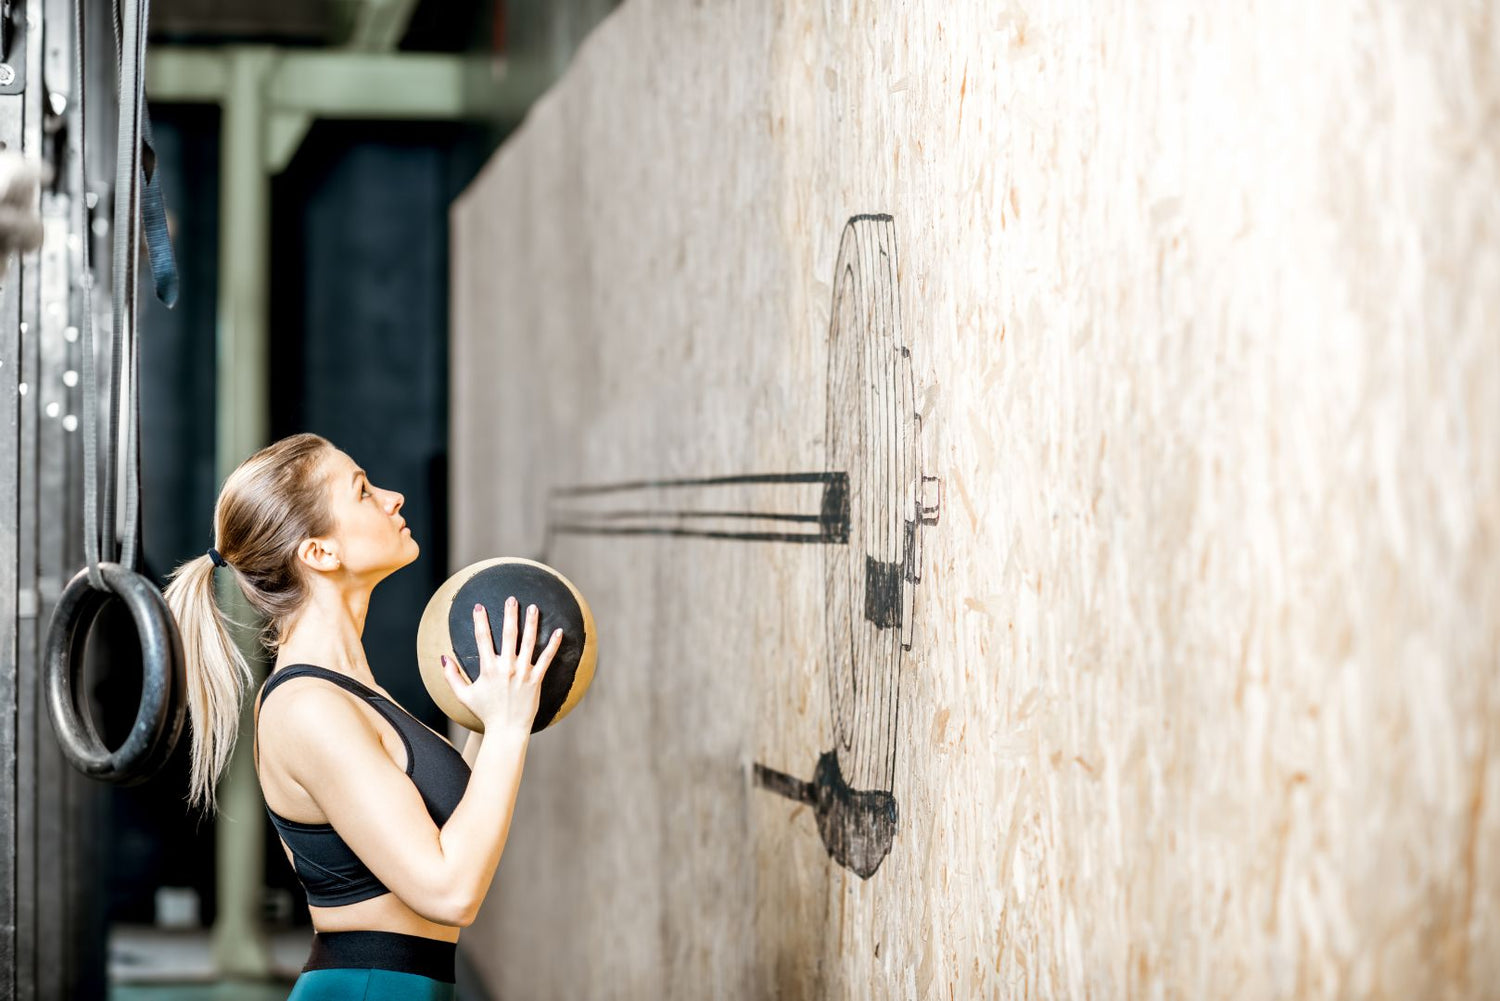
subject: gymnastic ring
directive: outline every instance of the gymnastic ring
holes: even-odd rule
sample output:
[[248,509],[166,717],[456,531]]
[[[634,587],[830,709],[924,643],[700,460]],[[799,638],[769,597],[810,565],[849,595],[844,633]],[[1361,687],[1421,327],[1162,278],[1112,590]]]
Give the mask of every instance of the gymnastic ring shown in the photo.
[[[49,713],[62,750],[73,766],[87,776],[125,786],[140,784],[156,773],[171,755],[183,728],[185,716],[185,661],[181,639],[170,610],[158,588],[145,577],[115,562],[98,563],[107,590],[96,590],[90,583],[86,566],[64,588],[50,622],[43,655],[44,682]],[[98,613],[113,596],[125,601],[141,641],[142,663],[141,700],[132,728],[120,747],[112,751],[105,747],[88,712],[80,709],[79,699],[87,635]]]

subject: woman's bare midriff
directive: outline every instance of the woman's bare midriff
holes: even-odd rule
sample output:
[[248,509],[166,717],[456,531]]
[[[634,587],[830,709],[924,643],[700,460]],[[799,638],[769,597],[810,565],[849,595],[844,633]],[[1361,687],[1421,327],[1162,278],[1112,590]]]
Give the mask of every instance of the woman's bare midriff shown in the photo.
[[451,942],[457,942],[460,932],[459,928],[436,923],[421,917],[404,904],[393,894],[388,892],[380,896],[337,907],[319,907],[308,905],[313,928],[321,933],[351,930],[370,930],[398,932]]
[[[459,938],[460,928],[431,921],[412,910],[393,893],[389,893],[337,907],[308,906],[313,928],[320,932],[363,930],[390,931],[453,942]],[[329,821],[302,786],[263,756],[259,776],[260,784],[267,807],[282,817],[298,823],[325,824]],[[407,765],[405,745],[393,725],[367,702],[350,696],[379,732],[385,753],[404,771]],[[290,866],[294,863],[291,851],[282,839],[277,837]],[[268,723],[268,744],[274,743],[274,723]],[[286,681],[282,687],[297,685],[305,679],[296,678]],[[279,697],[290,698],[292,693],[282,693]]]

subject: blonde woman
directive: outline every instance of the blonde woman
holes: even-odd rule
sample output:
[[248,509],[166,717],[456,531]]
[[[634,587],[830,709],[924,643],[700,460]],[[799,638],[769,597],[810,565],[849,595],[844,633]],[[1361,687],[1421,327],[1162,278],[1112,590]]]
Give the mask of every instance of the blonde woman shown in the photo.
[[376,684],[360,641],[372,590],[382,579],[416,559],[420,551],[400,513],[405,498],[375,485],[349,456],[319,436],[299,433],[251,455],[226,481],[214,508],[215,547],[175,569],[164,594],[180,626],[187,660],[188,706],[192,730],[190,804],[215,811],[214,787],[232,751],[251,674],[214,599],[213,574],[228,572],[267,622],[262,639],[276,660],[256,702],[257,771],[269,814],[307,895],[315,933],[312,951],[288,1001],[378,997],[395,1001],[453,999],[456,941],[484,900],[506,841],[542,682],[562,637],[554,631],[532,666],[538,613],[509,599],[498,646],[482,605],[473,610],[482,666],[473,682],[449,659],[441,666],[455,696],[485,723],[484,739],[473,733],[464,753],[405,711]]

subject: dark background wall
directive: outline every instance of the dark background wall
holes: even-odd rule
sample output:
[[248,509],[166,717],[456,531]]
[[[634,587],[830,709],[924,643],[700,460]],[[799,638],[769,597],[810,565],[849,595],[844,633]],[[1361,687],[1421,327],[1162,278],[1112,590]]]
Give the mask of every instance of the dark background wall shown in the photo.
[[[424,690],[414,660],[415,627],[427,599],[447,573],[448,207],[516,122],[475,124],[319,121],[272,189],[271,438],[306,430],[322,434],[364,466],[374,481],[406,495],[404,513],[423,552],[418,561],[385,581],[373,594],[363,642],[376,679],[412,712],[439,730],[445,721]],[[168,311],[142,288],[140,357],[144,571],[161,583],[176,564],[199,555],[213,542],[212,512],[219,485],[215,472],[215,378],[219,227],[219,112],[214,107],[151,105],[157,150],[181,278],[180,300]],[[198,890],[205,925],[215,919],[213,822],[190,817],[184,805],[189,740],[186,732],[172,760],[148,784],[110,790],[108,921],[152,922],[156,888],[187,885]],[[618,0],[424,0],[418,4],[399,48],[409,51],[493,52],[562,70],[589,31],[613,9]],[[347,11],[335,3],[164,1],[153,8],[153,45],[258,42],[292,45],[343,44]],[[121,663],[99,685],[106,733],[123,739],[139,696],[139,666]],[[267,822],[267,884],[292,890],[297,921],[307,921],[305,900]],[[121,650],[134,646],[130,624],[114,623],[122,634]]]
[[[445,722],[423,687],[414,660],[415,627],[428,597],[446,575],[447,307],[447,207],[495,145],[490,131],[456,124],[318,123],[272,192],[271,438],[306,430],[322,434],[361,463],[375,482],[405,494],[404,514],[423,550],[419,560],[382,583],[373,594],[363,642],[376,679],[412,712],[439,730]],[[171,311],[143,294],[141,358],[143,537],[146,569],[161,585],[176,564],[201,554],[213,539],[212,513],[219,486],[214,466],[215,346],[218,246],[219,115],[212,108],[177,106],[154,109],[157,146],[181,275],[181,299]],[[140,787],[114,789],[109,920],[152,922],[157,886],[192,886],[199,891],[204,922],[214,920],[212,820],[200,824],[186,811],[187,735],[163,773]],[[306,920],[305,902],[268,826],[266,882],[293,890],[300,920]],[[124,669],[107,682],[126,728],[138,682]]]
[[[203,552],[213,541],[212,513],[218,486],[215,471],[215,391],[219,160],[219,114],[215,107],[154,108],[154,136],[180,274],[180,298],[172,310],[161,305],[144,284],[140,299],[141,474],[143,571],[164,587],[166,575],[179,563]],[[196,825],[182,802],[188,783],[188,735],[186,731],[173,757],[156,777],[139,787],[110,787],[113,818],[109,920],[152,921],[155,889],[162,885],[196,887],[208,915],[215,904],[212,822]],[[139,688],[138,672],[114,668],[101,686],[117,693],[104,703],[119,713],[115,724],[128,731]],[[113,645],[120,651],[134,650],[134,641]]]
[[442,717],[425,692],[413,658],[416,626],[428,597],[447,575],[447,206],[482,161],[484,150],[464,127],[449,125],[319,122],[273,190],[272,438],[306,430],[323,435],[361,464],[375,483],[405,494],[404,515],[423,551],[416,562],[383,582],[374,592],[363,639],[376,678],[410,710],[441,730]]

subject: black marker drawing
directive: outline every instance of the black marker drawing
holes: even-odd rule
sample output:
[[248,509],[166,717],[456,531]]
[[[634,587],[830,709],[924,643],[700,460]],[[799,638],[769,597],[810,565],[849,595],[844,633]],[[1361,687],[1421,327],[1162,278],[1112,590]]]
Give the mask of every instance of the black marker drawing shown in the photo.
[[[550,494],[548,534],[654,535],[695,537],[760,542],[842,543],[848,540],[847,473],[797,473],[647,481],[557,489]],[[638,507],[596,511],[566,507],[570,501],[669,490],[681,492],[732,487],[813,486],[820,498],[817,513],[734,511],[675,507],[660,509]],[[734,523],[746,521],[770,522],[762,531],[733,530]],[[801,531],[771,531],[776,523],[798,523],[817,527]]]
[[754,778],[759,787],[812,806],[825,849],[838,864],[868,879],[890,851],[900,813],[893,793],[902,655],[911,649],[915,587],[919,583],[922,527],[938,523],[942,482],[921,472],[921,420],[916,411],[910,351],[901,338],[894,223],[890,215],[860,215],[845,223],[835,269],[827,374],[826,471],[642,481],[557,489],[549,496],[547,549],[553,534],[685,536],[732,541],[814,543],[823,547],[826,604],[824,666],[829,685],[834,747],[819,757],[810,782],[757,763]]

